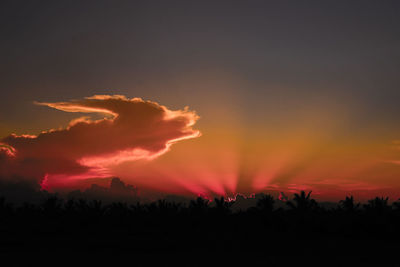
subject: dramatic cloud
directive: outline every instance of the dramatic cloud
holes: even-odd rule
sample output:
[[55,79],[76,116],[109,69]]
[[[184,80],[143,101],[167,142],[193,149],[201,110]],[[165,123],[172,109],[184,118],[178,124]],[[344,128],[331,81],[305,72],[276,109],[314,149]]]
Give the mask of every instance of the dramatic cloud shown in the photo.
[[35,177],[39,182],[46,175],[47,179],[54,177],[62,178],[100,176],[109,175],[107,167],[124,162],[141,159],[152,159],[168,151],[173,143],[183,140],[200,136],[200,132],[191,128],[199,118],[194,111],[189,111],[187,107],[183,110],[173,111],[157,103],[135,98],[129,99],[123,96],[96,95],[82,100],[75,100],[67,102],[47,103],[35,103],[68,112],[97,113],[103,115],[103,119],[95,120],[88,117],[82,117],[71,121],[67,128],[55,130],[46,131],[36,136],[26,135],[18,136],[13,134],[0,140],[0,176],[5,177],[24,176]]

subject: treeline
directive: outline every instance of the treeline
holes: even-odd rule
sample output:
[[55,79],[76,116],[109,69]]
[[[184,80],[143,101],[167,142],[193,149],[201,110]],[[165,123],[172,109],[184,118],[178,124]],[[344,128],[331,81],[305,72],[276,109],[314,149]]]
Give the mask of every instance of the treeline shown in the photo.
[[399,249],[400,231],[400,202],[389,203],[388,198],[377,197],[364,204],[357,203],[353,197],[347,197],[332,208],[326,208],[311,197],[311,193],[301,192],[284,203],[284,207],[275,204],[281,203],[270,195],[258,195],[256,205],[245,210],[232,211],[235,201],[226,202],[223,198],[217,198],[212,201],[202,198],[194,199],[187,203],[180,203],[164,200],[147,203],[130,204],[122,202],[104,204],[98,200],[71,199],[64,200],[55,195],[50,195],[39,205],[27,203],[17,206],[8,203],[4,198],[0,198],[0,251],[8,253],[26,251],[35,252],[66,250],[93,252],[104,251],[119,252],[124,251],[130,254],[144,255],[150,253],[182,252],[195,254],[203,250],[209,253],[256,253],[263,264],[264,255],[268,254],[268,261],[278,263],[290,253],[299,257],[310,254],[314,258],[322,258],[331,257],[332,250],[342,250],[332,259],[333,261],[350,257],[357,263],[365,261],[380,264],[385,260],[392,262],[397,255],[394,251]]
[[[275,208],[276,200],[270,195],[259,194],[256,206],[244,210],[232,211],[231,207],[236,201],[226,201],[222,198],[216,198],[212,201],[200,197],[187,203],[180,203],[164,200],[159,200],[154,202],[130,204],[122,202],[116,202],[109,204],[104,204],[99,200],[75,199],[64,200],[56,195],[50,195],[39,205],[27,203],[17,206],[7,203],[6,199],[0,197],[0,224],[3,230],[6,225],[10,229],[19,225],[23,228],[27,227],[24,223],[29,222],[29,230],[61,230],[90,228],[101,224],[137,228],[155,227],[161,222],[168,226],[171,222],[176,225],[184,222],[196,228],[207,227],[208,223],[217,223],[227,221],[232,225],[238,222],[251,225],[250,229],[257,229],[278,232],[339,234],[350,236],[376,235],[380,237],[389,236],[397,236],[400,232],[400,201],[389,204],[389,198],[377,197],[364,204],[357,203],[351,195],[340,201],[335,208],[325,208],[311,197],[311,192],[307,193],[303,191],[284,203],[286,207]],[[57,229],[52,226],[57,223]]]

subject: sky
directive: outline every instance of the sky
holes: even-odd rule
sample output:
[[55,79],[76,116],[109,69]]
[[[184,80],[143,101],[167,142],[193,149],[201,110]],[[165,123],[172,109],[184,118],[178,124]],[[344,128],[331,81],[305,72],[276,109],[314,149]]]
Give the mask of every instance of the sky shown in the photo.
[[125,182],[136,186],[161,192],[189,195],[231,195],[273,191],[296,192],[300,190],[312,190],[315,197],[323,199],[338,199],[350,194],[360,197],[387,195],[396,199],[400,197],[400,104],[400,3],[396,1],[287,1],[9,1],[0,1],[0,144],[0,179],[9,182],[21,179],[42,185],[44,180],[47,189],[82,188],[84,179],[118,176]]

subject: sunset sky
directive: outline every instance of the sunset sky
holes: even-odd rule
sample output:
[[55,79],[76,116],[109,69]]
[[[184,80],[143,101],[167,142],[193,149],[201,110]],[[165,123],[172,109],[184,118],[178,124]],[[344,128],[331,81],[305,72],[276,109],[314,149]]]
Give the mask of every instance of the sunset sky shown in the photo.
[[291,193],[311,189],[315,197],[322,199],[339,199],[351,194],[361,198],[385,195],[397,200],[400,196],[400,3],[396,0],[378,1],[367,0],[341,1],[135,1],[97,1],[0,1],[0,89],[0,179],[6,182],[21,180],[38,184],[51,191],[85,188],[87,179],[118,176],[126,183],[157,192],[195,196],[233,195],[275,191]]

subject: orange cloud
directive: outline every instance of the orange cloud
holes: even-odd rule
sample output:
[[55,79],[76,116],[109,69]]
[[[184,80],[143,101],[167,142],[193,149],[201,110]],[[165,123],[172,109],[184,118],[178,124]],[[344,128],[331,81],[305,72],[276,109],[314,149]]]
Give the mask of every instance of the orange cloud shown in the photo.
[[[82,117],[74,120],[64,129],[46,131],[36,136],[26,135],[19,136],[12,134],[0,140],[0,176],[4,177],[17,176],[33,176],[40,180],[46,175],[49,183],[53,176],[66,178],[71,177],[108,176],[107,168],[111,165],[119,164],[123,162],[141,159],[152,159],[161,155],[168,151],[173,144],[182,140],[199,137],[201,132],[191,128],[199,118],[196,113],[187,109],[173,111],[155,102],[145,101],[139,98],[130,99],[120,95],[96,95],[80,100],[75,100],[67,102],[45,103],[35,103],[67,112],[98,113],[104,115],[103,119],[95,120],[88,117]],[[11,153],[16,156],[11,158]]]

